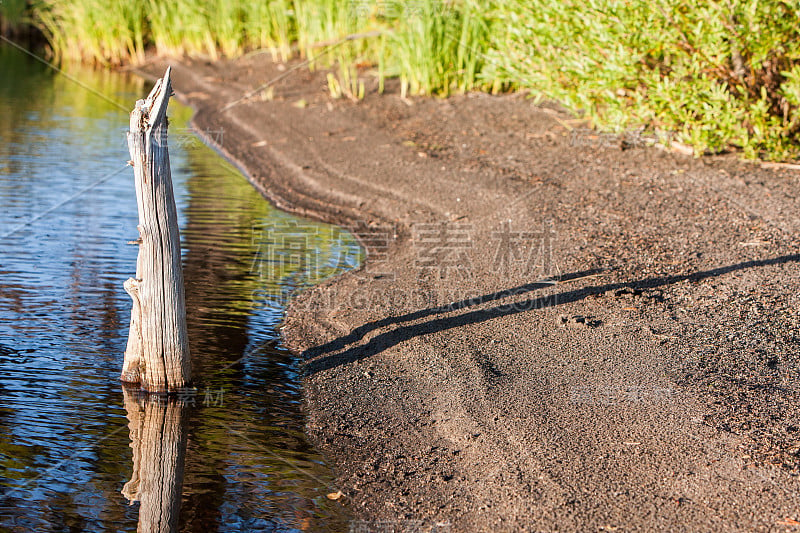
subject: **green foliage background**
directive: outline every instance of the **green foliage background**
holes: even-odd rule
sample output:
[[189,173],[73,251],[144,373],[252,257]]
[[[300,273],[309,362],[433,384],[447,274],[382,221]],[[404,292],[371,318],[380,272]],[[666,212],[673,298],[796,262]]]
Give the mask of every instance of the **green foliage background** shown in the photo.
[[739,147],[747,158],[789,159],[797,156],[800,121],[800,3],[769,0],[694,2],[683,0],[622,0],[562,1],[528,0],[524,2],[499,2],[491,17],[502,21],[503,34],[495,34],[482,76],[516,87],[526,87],[543,97],[553,98],[589,116],[597,126],[617,130],[640,127],[662,136],[670,134],[701,153]]
[[[691,145],[697,154],[735,149],[748,158],[787,160],[798,158],[800,110],[800,2],[777,0],[733,0],[692,2],[680,0],[259,0],[32,0],[29,18],[44,31],[56,56],[112,64],[142,61],[148,46],[163,54],[239,55],[255,49],[267,49],[276,60],[286,60],[298,53],[324,66],[337,65],[336,93],[360,97],[365,76],[399,77],[406,94],[445,94],[474,90],[529,90],[536,98],[557,100],[601,129],[618,131],[634,129]],[[318,45],[362,33],[371,36],[344,41],[330,50]]]

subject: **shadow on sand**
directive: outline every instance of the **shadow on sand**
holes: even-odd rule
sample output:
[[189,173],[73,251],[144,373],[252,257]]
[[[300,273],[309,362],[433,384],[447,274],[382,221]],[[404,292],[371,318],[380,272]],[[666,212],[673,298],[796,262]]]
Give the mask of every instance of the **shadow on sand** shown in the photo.
[[[411,325],[402,324],[528,293],[562,283],[599,274],[602,270],[593,270],[565,274],[549,280],[543,280],[442,306],[433,307],[397,316],[388,317],[359,326],[347,335],[308,350],[303,355],[305,362],[304,371],[309,375],[370,357],[412,338],[498,318],[579,301],[590,296],[621,289],[644,290],[662,287],[685,281],[695,282],[737,271],[800,261],[800,253],[768,259],[748,261],[708,270],[679,275],[653,277],[633,281],[591,286],[467,312],[456,316],[442,317]],[[359,341],[372,331],[389,326],[400,326],[371,338],[366,344],[347,347]]]

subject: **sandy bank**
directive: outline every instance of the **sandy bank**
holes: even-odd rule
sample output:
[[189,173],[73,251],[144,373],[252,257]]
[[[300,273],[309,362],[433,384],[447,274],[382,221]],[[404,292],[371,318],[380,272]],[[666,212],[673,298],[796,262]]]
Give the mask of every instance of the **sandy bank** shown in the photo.
[[[597,136],[555,111],[535,106],[520,96],[471,95],[444,100],[401,100],[397,95],[369,96],[361,103],[329,99],[322,74],[299,70],[274,87],[273,97],[222,108],[281,72],[262,55],[227,63],[174,64],[174,88],[197,109],[194,125],[201,131],[224,131],[219,149],[242,166],[263,194],[283,208],[346,226],[357,234],[371,254],[364,268],[304,293],[291,307],[284,330],[286,342],[307,360],[306,392],[309,436],[336,464],[340,486],[366,530],[389,531],[387,524],[455,531],[791,530],[800,510],[798,405],[800,256],[798,173],[770,172],[728,157],[698,161],[643,146],[638,139]],[[164,65],[153,64],[147,70],[160,75]]]

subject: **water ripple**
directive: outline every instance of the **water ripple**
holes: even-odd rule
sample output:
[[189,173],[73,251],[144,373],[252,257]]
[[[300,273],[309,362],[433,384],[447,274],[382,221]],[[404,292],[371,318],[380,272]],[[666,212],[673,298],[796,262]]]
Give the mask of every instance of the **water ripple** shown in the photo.
[[[118,379],[127,338],[131,304],[121,285],[135,270],[137,247],[126,243],[137,238],[137,216],[131,169],[123,171],[41,218],[37,216],[118,169],[128,157],[121,133],[127,118],[85,94],[83,89],[0,47],[0,196],[0,233],[20,227],[0,243],[0,530],[134,530],[139,519],[138,505],[129,506],[121,491],[132,475],[134,454],[131,444],[137,403],[125,403]],[[282,317],[284,295],[359,264],[363,253],[349,234],[276,211],[232,168],[199,142],[181,142],[170,146],[181,232],[189,330],[197,390],[176,413],[187,434],[180,530],[259,531],[344,530],[347,511],[325,497],[332,474],[304,438],[297,359],[280,347],[277,327]],[[79,74],[87,84],[119,101],[133,101],[147,91],[138,81],[86,70]],[[300,253],[315,261],[288,261],[274,239],[283,236],[302,242]],[[185,128],[189,111],[171,102],[171,127]]]

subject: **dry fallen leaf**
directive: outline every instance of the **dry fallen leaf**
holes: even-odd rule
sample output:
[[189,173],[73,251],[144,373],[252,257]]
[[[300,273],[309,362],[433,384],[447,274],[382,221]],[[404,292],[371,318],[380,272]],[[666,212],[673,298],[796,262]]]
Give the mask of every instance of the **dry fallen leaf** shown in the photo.
[[336,491],[338,492],[327,494],[327,498],[335,501],[340,499],[343,495],[344,494],[340,491]]

